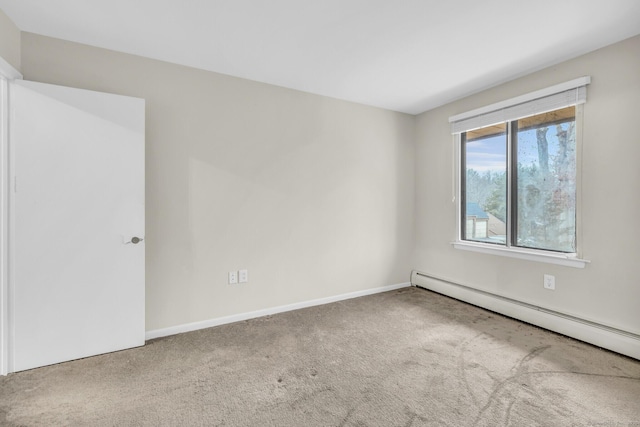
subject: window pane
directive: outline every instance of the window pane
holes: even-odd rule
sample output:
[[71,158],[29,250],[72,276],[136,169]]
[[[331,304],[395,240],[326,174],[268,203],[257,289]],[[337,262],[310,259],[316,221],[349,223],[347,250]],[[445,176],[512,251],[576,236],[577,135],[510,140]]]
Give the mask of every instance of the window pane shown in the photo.
[[487,127],[465,133],[464,156],[465,173],[464,198],[466,207],[463,220],[465,227],[463,239],[501,244],[506,244],[506,203],[507,185],[506,181],[507,169],[507,141],[506,124]]
[[517,213],[516,242],[517,246],[566,252],[575,252],[576,153],[575,148],[575,107],[567,108],[518,120],[515,140],[517,163]]

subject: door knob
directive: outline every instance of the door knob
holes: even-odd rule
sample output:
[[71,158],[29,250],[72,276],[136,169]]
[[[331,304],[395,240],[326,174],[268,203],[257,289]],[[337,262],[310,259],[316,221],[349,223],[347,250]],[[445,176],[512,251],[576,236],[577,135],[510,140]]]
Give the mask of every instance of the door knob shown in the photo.
[[126,237],[123,236],[123,243],[126,244],[137,244],[142,241],[145,239],[141,237],[134,236],[130,238]]

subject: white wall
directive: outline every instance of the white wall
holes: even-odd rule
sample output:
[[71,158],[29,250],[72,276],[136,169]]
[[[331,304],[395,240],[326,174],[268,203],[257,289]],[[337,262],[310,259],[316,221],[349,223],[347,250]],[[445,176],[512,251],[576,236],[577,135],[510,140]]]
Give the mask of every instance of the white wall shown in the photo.
[[20,43],[21,33],[18,28],[4,12],[0,8],[0,57],[12,65],[15,69],[20,70],[21,66],[21,48]]
[[[637,224],[640,207],[640,135],[637,130],[640,93],[640,37],[635,37],[424,113],[416,118],[416,232],[414,265],[417,270],[539,306],[597,322],[640,335],[640,262],[640,241]],[[457,250],[450,245],[456,235],[456,208],[452,201],[452,156],[453,144],[448,120],[450,116],[569,80],[588,74],[592,77],[584,112],[582,163],[582,234],[579,242],[583,257],[592,261],[585,270]],[[556,275],[556,288],[554,292],[542,289],[543,273]]]
[[[31,34],[22,33],[22,69],[25,79],[146,98],[147,298],[147,331],[409,281],[413,232],[415,117],[199,70]],[[227,271],[248,268],[249,284],[228,286]]]

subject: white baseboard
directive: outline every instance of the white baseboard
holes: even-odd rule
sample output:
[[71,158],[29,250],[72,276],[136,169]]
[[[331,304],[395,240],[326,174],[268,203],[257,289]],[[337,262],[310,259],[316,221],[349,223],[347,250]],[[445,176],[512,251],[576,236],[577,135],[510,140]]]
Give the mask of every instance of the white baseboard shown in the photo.
[[412,284],[501,314],[519,320],[610,350],[640,360],[640,336],[631,332],[625,331],[580,318],[480,290],[442,278],[435,277],[428,274],[414,271],[411,276]]
[[145,340],[147,340],[188,332],[207,328],[251,319],[304,308],[326,304],[339,301],[385,292],[411,286],[409,282],[385,286],[328,297],[280,306],[249,312],[180,325],[166,328],[147,331],[145,335]]

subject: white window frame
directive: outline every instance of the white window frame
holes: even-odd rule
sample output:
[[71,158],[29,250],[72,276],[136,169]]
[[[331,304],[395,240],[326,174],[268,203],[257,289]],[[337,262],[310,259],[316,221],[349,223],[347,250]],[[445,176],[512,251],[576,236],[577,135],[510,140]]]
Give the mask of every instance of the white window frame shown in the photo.
[[[454,136],[454,162],[456,217],[456,239],[452,244],[456,249],[566,266],[583,269],[590,261],[580,258],[581,232],[581,154],[583,104],[586,100],[586,87],[590,82],[589,75],[573,80],[454,116],[449,118]],[[564,253],[545,250],[498,245],[465,240],[461,234],[462,209],[461,202],[461,133],[469,130],[509,121],[566,107],[575,105],[576,109],[576,247],[576,253]]]

